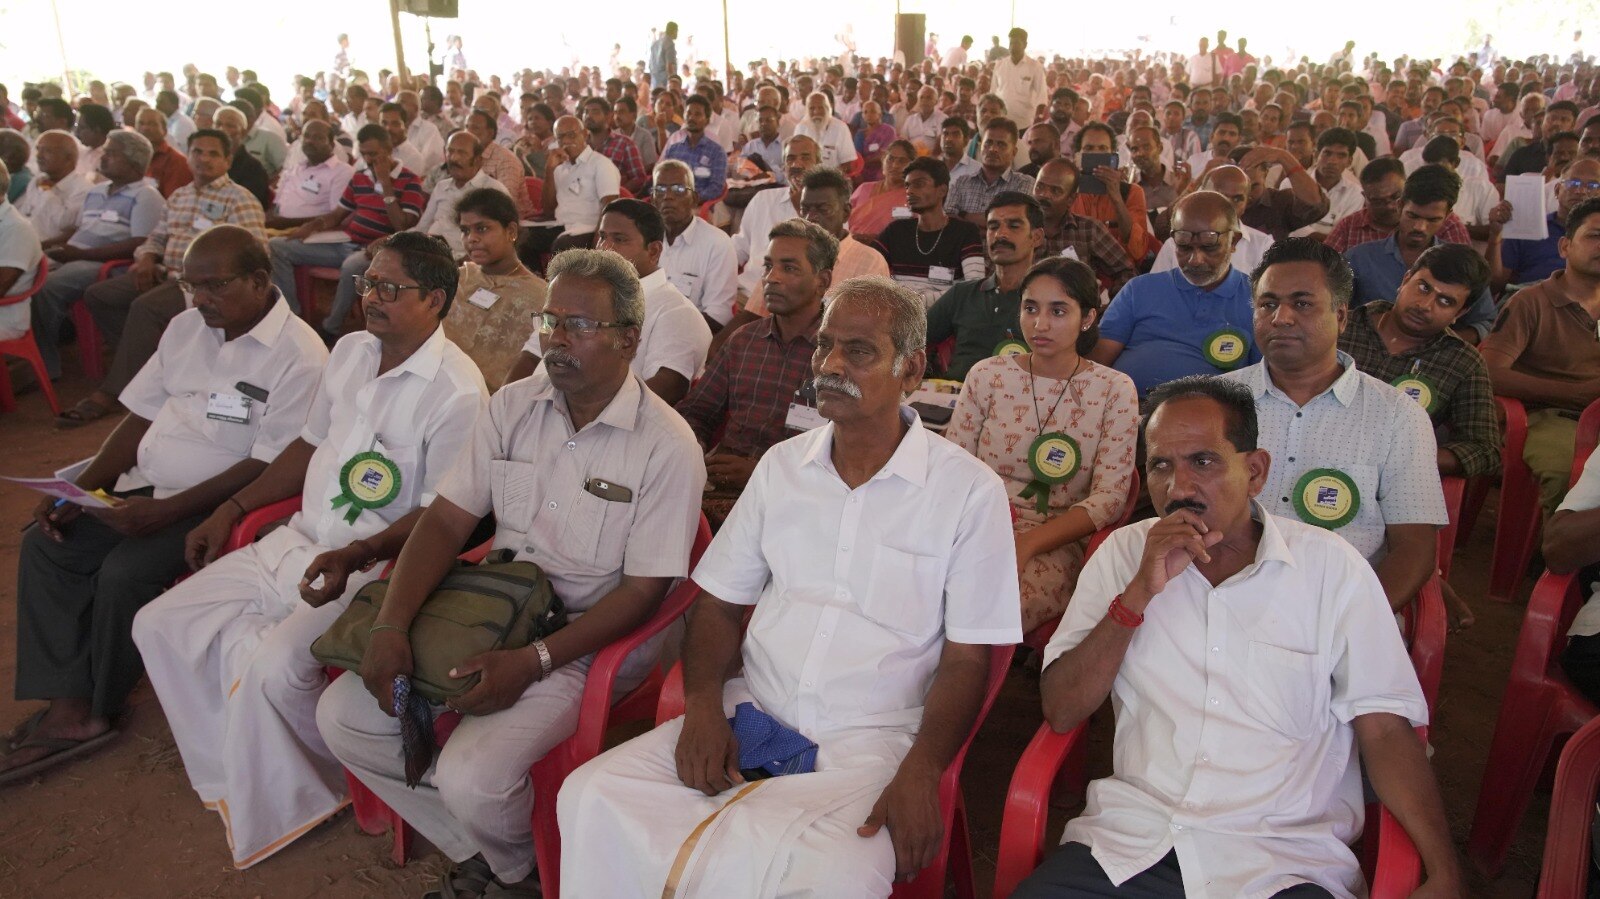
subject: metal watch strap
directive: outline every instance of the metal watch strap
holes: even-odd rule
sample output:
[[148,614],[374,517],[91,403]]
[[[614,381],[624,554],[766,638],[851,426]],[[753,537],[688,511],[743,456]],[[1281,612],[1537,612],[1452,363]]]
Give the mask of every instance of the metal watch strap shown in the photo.
[[554,666],[552,657],[546,645],[543,640],[535,640],[532,645],[539,657],[541,668],[541,672],[540,679],[542,680],[548,677],[553,671]]

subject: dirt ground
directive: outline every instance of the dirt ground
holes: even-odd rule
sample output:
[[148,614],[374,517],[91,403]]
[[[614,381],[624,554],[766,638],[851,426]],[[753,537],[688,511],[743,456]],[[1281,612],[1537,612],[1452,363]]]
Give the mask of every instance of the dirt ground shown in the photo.
[[[361,834],[345,811],[272,858],[243,873],[233,870],[220,824],[190,790],[159,704],[147,684],[135,692],[122,737],[97,755],[57,769],[35,780],[0,790],[0,897],[238,897],[416,897],[435,884],[443,859],[419,840],[417,857],[402,869],[388,862],[388,839]],[[1477,626],[1450,641],[1433,739],[1434,760],[1458,846],[1465,842],[1523,607],[1492,604],[1484,598],[1495,501],[1492,497],[1476,532],[1455,566],[1454,584],[1478,612]],[[968,757],[964,782],[971,813],[979,896],[989,896],[1003,794],[1017,759],[1040,721],[1036,677],[1016,668]],[[18,413],[0,416],[0,474],[40,476],[92,453],[112,427],[110,419],[78,431],[55,432],[40,395],[23,396]],[[0,485],[0,729],[8,729],[37,706],[12,700],[16,633],[15,574],[19,532],[35,502],[31,493]],[[1469,896],[1493,899],[1532,897],[1541,856],[1548,796],[1537,796],[1522,827],[1503,874],[1493,883],[1469,872]],[[1091,773],[1109,769],[1109,723],[1101,720],[1092,732]],[[86,392],[82,378],[68,377],[62,400],[71,403]],[[1063,805],[1052,824],[1056,830],[1075,809]]]

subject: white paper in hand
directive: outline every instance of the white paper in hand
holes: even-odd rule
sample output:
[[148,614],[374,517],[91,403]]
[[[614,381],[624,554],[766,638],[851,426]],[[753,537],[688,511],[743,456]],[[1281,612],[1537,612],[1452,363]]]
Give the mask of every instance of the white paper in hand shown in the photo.
[[1512,206],[1512,216],[1502,229],[1501,237],[1508,240],[1545,240],[1548,236],[1547,212],[1544,203],[1545,195],[1543,175],[1536,174],[1511,175],[1506,178],[1504,197]]

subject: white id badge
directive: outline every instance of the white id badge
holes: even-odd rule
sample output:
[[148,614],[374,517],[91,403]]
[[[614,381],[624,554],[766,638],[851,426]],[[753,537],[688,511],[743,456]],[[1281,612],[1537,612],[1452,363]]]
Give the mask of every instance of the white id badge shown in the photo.
[[906,206],[893,207],[891,214],[892,219],[909,219],[914,217],[914,213]]
[[928,277],[930,281],[942,283],[954,283],[954,278],[953,272],[949,267],[939,266],[929,266],[928,273]]
[[866,149],[870,152],[876,152],[879,150],[880,144],[878,143],[869,143]]
[[786,428],[797,431],[808,431],[824,425],[828,422],[816,408],[791,402],[786,419]]
[[214,222],[209,218],[203,215],[198,215],[193,219],[192,226],[197,231],[202,231],[210,229],[214,226]]
[[499,295],[485,288],[478,288],[468,297],[468,301],[475,306],[485,309],[490,309],[500,299]]
[[116,223],[121,220],[115,210],[105,209],[99,215],[99,220],[103,222],[112,223]]
[[206,417],[208,419],[248,425],[250,419],[252,400],[242,395],[234,393],[211,392],[208,399]]
[[710,178],[711,172],[708,166],[700,165],[702,166],[695,166],[693,170],[694,176],[698,178]]
[[315,195],[320,194],[321,188],[320,184],[315,179],[307,177],[302,185],[303,189],[308,193]]
[[1068,246],[1061,250],[1060,257],[1077,261],[1081,261],[1074,247]]

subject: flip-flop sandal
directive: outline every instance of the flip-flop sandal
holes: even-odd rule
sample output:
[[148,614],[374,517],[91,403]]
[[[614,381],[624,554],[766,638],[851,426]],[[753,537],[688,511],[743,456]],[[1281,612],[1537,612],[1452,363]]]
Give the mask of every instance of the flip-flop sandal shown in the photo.
[[487,862],[473,857],[465,862],[450,864],[441,875],[439,888],[425,894],[423,899],[470,899],[483,895],[486,889],[495,882]]
[[59,415],[54,422],[57,429],[74,429],[105,417],[113,411],[111,407],[105,406],[86,398],[78,402],[75,406]]
[[31,778],[73,758],[90,754],[116,738],[120,733],[114,728],[87,740],[73,740],[61,738],[32,737],[17,746],[12,752],[33,748],[42,748],[50,750],[50,754],[31,763],[0,773],[0,786],[4,786]]
[[48,707],[39,710],[18,725],[5,736],[5,752],[9,753],[14,751],[23,743],[31,737],[49,710]]

